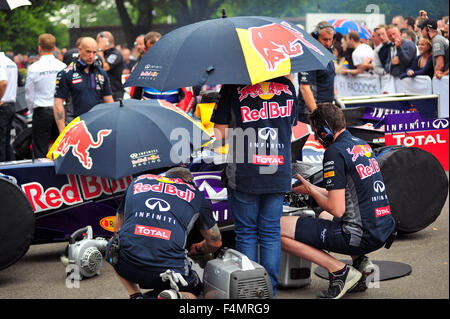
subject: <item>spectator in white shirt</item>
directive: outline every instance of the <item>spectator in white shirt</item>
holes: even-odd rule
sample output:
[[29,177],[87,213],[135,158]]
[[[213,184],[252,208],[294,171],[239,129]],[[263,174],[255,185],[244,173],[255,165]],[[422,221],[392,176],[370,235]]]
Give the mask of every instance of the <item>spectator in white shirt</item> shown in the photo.
[[380,43],[374,50],[374,59],[373,63],[374,69],[374,73],[382,76],[389,73],[390,67],[390,52],[393,45],[389,40],[386,30],[388,26],[381,24],[373,30]]
[[29,110],[33,112],[32,123],[32,146],[34,157],[38,158],[42,158],[46,156],[50,143],[54,141],[58,135],[58,129],[54,118],[53,105],[57,73],[67,66],[53,55],[56,40],[54,36],[50,34],[41,34],[39,37],[39,48],[40,59],[28,67],[27,78],[25,86],[25,96]]
[[3,67],[0,67],[0,102],[3,96],[6,91],[7,83],[7,76],[6,72]]
[[[18,70],[16,64],[2,52],[0,52],[0,130],[0,162],[11,160],[14,160],[14,154],[10,143],[11,139],[10,133],[12,128],[12,123],[15,112],[15,105],[17,92],[18,76]],[[4,87],[6,82],[6,88]]]
[[358,32],[352,31],[347,34],[347,47],[354,49],[352,56],[353,65],[357,68],[355,69],[343,69],[340,74],[349,74],[353,76],[360,74],[373,69],[373,65],[372,63],[374,56],[374,52],[372,48],[368,45],[360,41],[360,37]]

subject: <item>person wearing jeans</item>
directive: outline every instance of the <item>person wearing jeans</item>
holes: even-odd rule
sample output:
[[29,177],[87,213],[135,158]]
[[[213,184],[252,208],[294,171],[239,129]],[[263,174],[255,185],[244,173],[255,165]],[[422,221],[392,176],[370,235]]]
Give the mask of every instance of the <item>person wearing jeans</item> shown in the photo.
[[282,215],[283,208],[284,194],[282,193],[256,195],[238,191],[228,188],[228,199],[235,223],[236,241],[236,249],[247,256],[251,260],[257,261],[259,256],[260,264],[264,265],[271,278],[272,286],[275,287],[276,283],[275,275],[279,274],[281,245],[280,236],[280,219]]
[[216,140],[228,143],[227,165],[223,174],[228,193],[228,201],[233,217],[236,236],[236,250],[244,254],[251,260],[258,263],[266,269],[271,280],[274,297],[276,294],[281,254],[280,220],[282,215],[284,194],[291,191],[291,144],[292,126],[297,122],[297,98],[291,75],[251,85],[222,85],[219,101],[210,121],[214,123]]

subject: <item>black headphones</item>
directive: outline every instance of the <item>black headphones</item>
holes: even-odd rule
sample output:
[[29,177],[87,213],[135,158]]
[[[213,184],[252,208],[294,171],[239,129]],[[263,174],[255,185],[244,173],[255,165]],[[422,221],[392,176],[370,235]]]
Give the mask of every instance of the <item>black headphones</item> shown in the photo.
[[[324,23],[319,23],[315,28],[313,32],[312,31],[311,36],[318,40],[319,35],[320,31],[324,29],[329,28],[333,29],[334,32],[334,28],[330,23],[326,22],[322,22]],[[334,41],[335,34],[337,33],[334,33],[333,39]]]
[[316,128],[315,136],[324,147],[327,148],[333,143],[334,139],[334,133],[330,126],[327,122],[323,117],[321,112],[317,109],[314,111],[317,115],[313,117],[315,118],[314,122],[315,130]]
[[334,134],[332,130],[330,128],[326,120],[323,120],[324,124],[317,128],[316,127],[317,130],[316,137],[325,148],[327,148],[333,143],[334,139]]
[[[83,69],[87,67],[87,63],[84,61],[80,59],[77,59],[76,64],[76,68],[79,69]],[[100,64],[98,60],[96,58],[90,67],[91,70],[94,70],[100,67]]]

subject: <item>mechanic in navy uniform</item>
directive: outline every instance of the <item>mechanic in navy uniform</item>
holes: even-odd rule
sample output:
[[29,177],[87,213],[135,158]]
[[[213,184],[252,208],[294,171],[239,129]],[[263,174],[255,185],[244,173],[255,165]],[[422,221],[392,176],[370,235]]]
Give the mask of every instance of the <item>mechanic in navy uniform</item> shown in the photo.
[[[299,92],[298,96],[299,104],[299,121],[306,123],[308,123],[307,114],[315,109],[317,103],[328,102],[332,102],[337,94],[334,84],[335,74],[335,68],[334,61],[330,61],[328,64],[326,69],[320,70],[307,71],[298,73]],[[312,34],[325,48],[331,51],[335,32],[334,28],[330,23],[323,21],[318,24]]]
[[203,192],[198,189],[189,170],[182,167],[176,167],[167,171],[165,176],[146,174],[140,175],[134,179],[127,190],[125,199],[117,212],[114,231],[120,243],[118,263],[111,262],[110,248],[115,237],[109,243],[107,249],[106,260],[112,264],[120,280],[132,299],[142,299],[140,288],[154,289],[158,294],[158,299],[185,299],[196,298],[202,291],[202,284],[196,272],[191,267],[191,262],[187,257],[186,242],[189,232],[197,225],[204,240],[191,246],[189,250],[189,255],[207,254],[215,251],[222,245],[220,232],[213,216],[209,202],[205,198]]
[[123,88],[122,79],[122,75],[124,68],[123,57],[120,51],[115,48],[115,44],[113,35],[107,31],[103,31],[98,34],[96,39],[98,44],[98,54],[102,62],[102,66],[104,70],[108,73],[110,80],[113,97],[114,101],[118,101],[119,99],[123,99],[124,92]]
[[79,57],[77,61],[72,63],[66,68],[58,73],[56,80],[56,84],[53,109],[59,132],[61,133],[66,124],[66,115],[64,107],[65,100],[70,96],[73,104],[73,116],[76,117],[88,111],[97,104],[114,102],[112,95],[109,78],[105,70],[98,66],[95,58],[97,50],[97,43],[94,38],[86,37],[80,41],[79,52]]
[[[319,298],[341,298],[348,291],[362,291],[367,288],[366,279],[375,269],[369,258],[365,255],[382,247],[391,239],[396,224],[392,216],[383,178],[378,164],[371,148],[366,142],[353,136],[346,129],[345,117],[341,109],[329,102],[320,104],[308,117],[317,140],[326,148],[323,160],[323,188],[312,184],[298,175],[299,182],[293,185],[293,192],[312,196],[324,211],[316,218],[309,218],[294,216],[283,216],[281,221],[282,243],[283,250],[317,264],[328,270],[330,282],[328,290],[320,292]],[[353,266],[348,265],[328,254],[323,250],[352,256]]]
[[219,101],[210,121],[214,123],[216,139],[227,141],[229,145],[226,168],[224,174],[227,180],[228,199],[235,223],[236,241],[236,250],[244,254],[250,259],[262,265],[268,273],[271,280],[274,296],[276,295],[281,254],[280,229],[280,221],[283,211],[284,193],[291,191],[291,146],[292,126],[296,124],[297,100],[292,76],[288,75],[253,85],[222,85]]

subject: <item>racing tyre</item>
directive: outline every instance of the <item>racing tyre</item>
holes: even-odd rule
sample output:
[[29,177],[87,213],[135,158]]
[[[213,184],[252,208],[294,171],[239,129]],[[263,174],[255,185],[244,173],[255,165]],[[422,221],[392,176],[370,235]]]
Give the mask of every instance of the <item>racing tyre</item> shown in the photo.
[[0,197],[2,206],[0,210],[0,270],[7,268],[19,260],[27,252],[34,237],[35,223],[35,216],[31,205],[23,191],[13,182],[6,178],[0,177]]
[[399,145],[382,147],[374,150],[381,170],[390,204],[391,212],[396,222],[396,230],[400,233],[412,233],[423,229],[435,221],[440,214],[445,203],[448,193],[448,179],[442,166],[436,158],[430,153],[419,148]]

